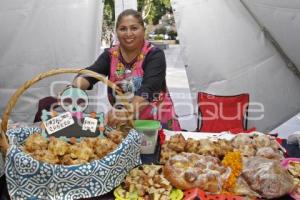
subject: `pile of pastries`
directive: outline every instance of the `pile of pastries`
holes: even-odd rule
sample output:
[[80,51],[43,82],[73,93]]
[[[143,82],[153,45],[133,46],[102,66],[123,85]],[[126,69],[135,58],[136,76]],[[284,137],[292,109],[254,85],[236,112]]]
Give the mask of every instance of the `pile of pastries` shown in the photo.
[[265,158],[260,156],[249,157],[244,159],[243,165],[243,170],[241,175],[246,181],[249,185],[250,188],[260,194],[261,197],[265,199],[272,199],[280,197],[290,192],[294,187],[293,181],[293,177],[288,173],[288,171],[283,168],[278,160]]
[[158,165],[142,165],[138,167],[131,170],[119,187],[115,191],[118,196],[124,199],[137,199],[141,198],[145,200],[168,200],[171,193],[172,188],[173,188],[169,181],[164,177],[163,172],[162,166]]
[[43,137],[40,133],[35,133],[31,135],[27,138],[22,146],[22,150],[30,155],[37,160],[48,163],[52,164],[73,165],[85,163],[102,158],[106,155],[114,150],[126,135],[125,133],[117,130],[113,130],[108,133],[106,137],[83,138],[78,142],[76,138],[71,138],[69,142],[63,140],[58,138],[53,137],[47,138]]
[[282,153],[282,148],[279,144],[274,137],[264,134],[240,134],[236,136],[235,136],[231,142],[233,148],[238,150],[241,151],[242,155],[245,157],[259,156],[271,159],[274,159],[279,160],[284,158],[283,154]]
[[[221,193],[228,193],[257,198],[273,199],[287,194],[293,190],[295,186],[295,179],[281,166],[280,162],[283,158],[284,149],[273,137],[263,134],[253,133],[255,134],[238,134],[230,140],[215,138],[202,139],[196,140],[191,138],[185,139],[182,134],[178,134],[174,135],[162,145],[160,159],[160,163],[164,165],[164,174],[173,186],[184,190],[192,188],[200,188],[210,193],[220,194]],[[294,174],[300,173],[299,169],[293,169]],[[233,158],[232,155],[239,155],[240,159]],[[227,161],[228,166],[223,164],[225,157]]]
[[256,156],[261,156],[272,159],[279,159],[283,158],[282,152],[280,150],[281,148],[274,138],[267,135],[261,134],[240,134],[236,136],[231,140],[219,139],[204,139],[196,140],[191,138],[185,139],[182,134],[176,134],[163,144],[161,148],[160,163],[162,164],[166,163],[168,159],[177,154],[183,152],[194,153],[202,155],[208,155],[220,158],[221,159],[229,152],[239,150],[244,157]]
[[293,191],[293,197],[296,199],[300,199],[300,160],[290,160],[287,165],[287,168],[289,172],[293,177],[293,181],[295,186],[295,189]]

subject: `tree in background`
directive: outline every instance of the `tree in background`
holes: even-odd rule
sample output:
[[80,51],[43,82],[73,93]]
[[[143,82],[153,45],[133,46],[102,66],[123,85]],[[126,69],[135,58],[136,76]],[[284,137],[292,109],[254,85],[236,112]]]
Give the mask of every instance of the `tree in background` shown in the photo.
[[102,34],[102,39],[101,37],[102,43],[103,43],[107,46],[109,46],[111,44],[113,32],[114,32],[115,18],[115,13],[114,0],[105,0],[104,3],[103,15]]
[[140,11],[146,24],[146,36],[147,36],[151,33],[160,34],[154,38],[163,38],[165,37],[161,35],[163,35],[171,33],[171,37],[169,38],[173,39],[177,36],[177,32],[175,27],[175,23],[172,11],[171,4],[170,0],[137,0],[138,4],[138,11]]
[[157,25],[162,16],[164,15],[168,12],[172,12],[170,0],[138,0],[138,12],[139,10],[142,14],[144,19],[147,24]]
[[[146,24],[146,35],[147,35],[152,32],[154,32],[156,28],[161,29],[159,23],[163,16],[165,16],[167,13],[172,14],[171,4],[170,0],[137,0],[138,6],[138,11],[142,13],[143,18]],[[105,0],[104,3],[103,19],[102,32],[102,41],[108,46],[111,42],[112,38],[111,38],[114,30],[115,20],[115,16],[114,1],[116,0]],[[165,34],[169,32],[169,30],[166,30],[161,34]]]

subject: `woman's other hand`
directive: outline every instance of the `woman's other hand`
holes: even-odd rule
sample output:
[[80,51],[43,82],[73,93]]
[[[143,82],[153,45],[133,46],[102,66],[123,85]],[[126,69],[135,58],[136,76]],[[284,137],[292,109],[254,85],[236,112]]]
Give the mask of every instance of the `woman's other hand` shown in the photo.
[[85,77],[77,76],[73,81],[72,85],[75,87],[79,88],[83,90],[87,90],[90,86],[90,85],[89,81],[84,78]]
[[126,125],[130,125],[130,120],[131,122],[132,114],[130,117],[130,113],[124,108],[118,108],[112,107],[112,109],[108,112],[106,118],[107,116],[107,123],[110,127],[117,128]]

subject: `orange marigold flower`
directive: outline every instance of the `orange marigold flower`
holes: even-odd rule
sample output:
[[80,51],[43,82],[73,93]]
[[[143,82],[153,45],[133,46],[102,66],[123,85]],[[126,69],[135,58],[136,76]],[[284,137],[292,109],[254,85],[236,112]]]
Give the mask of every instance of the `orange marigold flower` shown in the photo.
[[119,55],[118,51],[116,50],[112,52],[113,56],[114,56],[118,57]]
[[140,54],[138,58],[138,60],[143,60],[144,59],[144,55],[142,54]]
[[231,169],[231,173],[227,180],[224,182],[223,187],[223,192],[233,192],[238,176],[241,174],[242,168],[242,157],[240,152],[238,151],[234,151],[236,152],[229,152],[229,153],[225,155],[224,159],[222,161],[223,166],[232,168]]
[[124,68],[124,65],[122,63],[118,63],[117,66],[117,70],[120,70]]

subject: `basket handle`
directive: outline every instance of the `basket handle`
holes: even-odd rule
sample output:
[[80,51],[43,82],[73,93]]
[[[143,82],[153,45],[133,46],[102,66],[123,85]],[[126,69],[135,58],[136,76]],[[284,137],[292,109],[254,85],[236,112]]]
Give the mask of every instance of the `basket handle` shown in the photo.
[[34,84],[39,81],[47,77],[60,74],[67,73],[74,73],[88,75],[102,82],[108,86],[114,91],[121,97],[120,99],[121,101],[129,112],[129,122],[132,127],[133,125],[132,110],[128,101],[123,94],[118,86],[112,82],[108,80],[103,76],[95,72],[89,70],[83,69],[58,68],[40,74],[35,77],[32,79],[25,82],[22,86],[17,89],[15,93],[11,96],[6,106],[2,116],[1,132],[0,143],[0,147],[3,152],[6,152],[9,146],[8,141],[6,135],[8,121],[10,114],[12,110],[16,104],[18,99],[23,93],[25,91]]

